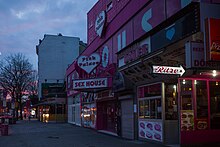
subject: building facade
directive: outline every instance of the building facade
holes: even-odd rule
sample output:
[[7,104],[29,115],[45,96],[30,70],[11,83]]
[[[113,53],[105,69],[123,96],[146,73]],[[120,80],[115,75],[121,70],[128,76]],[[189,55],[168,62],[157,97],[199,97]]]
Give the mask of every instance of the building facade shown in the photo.
[[75,37],[62,36],[62,34],[57,35],[44,35],[44,39],[40,40],[39,39],[39,43],[36,47],[36,51],[38,56],[38,95],[41,102],[39,105],[39,113],[40,120],[45,121],[65,121],[66,105],[66,92],[65,73],[66,69],[79,54],[79,52],[86,46],[79,38]]
[[[218,113],[217,107],[219,92],[220,88],[218,84],[219,80],[219,53],[216,53],[218,38],[214,42],[212,38],[220,31],[213,26],[218,24],[220,14],[218,9],[220,5],[215,2],[202,1],[198,2],[188,1],[186,4],[181,1],[165,1],[165,6],[163,2],[153,1],[135,15],[131,22],[133,21],[134,27],[133,32],[129,36],[136,36],[135,33],[141,36],[133,41],[130,46],[126,47],[118,52],[118,70],[134,84],[135,94],[134,106],[137,116],[135,122],[137,126],[135,129],[138,139],[145,140],[150,140],[167,144],[186,144],[202,142],[214,142],[219,140],[219,131],[216,126],[219,122],[218,118],[211,117]],[[162,12],[155,12],[158,8]],[[214,51],[209,49],[214,46]],[[139,27],[134,26],[138,22]],[[129,25],[129,21],[124,27]],[[212,34],[214,29],[216,32]],[[137,31],[141,28],[140,32]]]
[[202,1],[192,0],[187,1],[179,0],[139,0],[138,3],[134,0],[115,0],[109,1],[103,0],[99,0],[95,5],[88,13],[88,46],[84,51],[67,70],[67,75],[74,72],[78,75],[72,79],[70,89],[74,95],[79,94],[79,104],[81,108],[81,125],[86,126],[92,122],[94,128],[98,130],[103,130],[125,138],[156,142],[166,144],[183,144],[203,142],[215,142],[219,140],[219,135],[220,131],[218,127],[219,122],[219,95],[220,88],[219,84],[220,78],[219,36],[220,32],[218,27],[220,18],[220,5],[219,1],[201,0]]

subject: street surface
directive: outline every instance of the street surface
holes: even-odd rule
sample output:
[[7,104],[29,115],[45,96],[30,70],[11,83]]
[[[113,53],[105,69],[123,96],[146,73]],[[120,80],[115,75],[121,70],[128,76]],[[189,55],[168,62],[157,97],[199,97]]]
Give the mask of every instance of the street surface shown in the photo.
[[160,144],[148,143],[139,141],[129,140],[124,139],[105,134],[96,131],[91,129],[85,128],[80,127],[66,123],[44,123],[34,120],[28,121],[29,120],[17,121],[17,124],[9,125],[9,136],[0,136],[0,147],[165,147]]

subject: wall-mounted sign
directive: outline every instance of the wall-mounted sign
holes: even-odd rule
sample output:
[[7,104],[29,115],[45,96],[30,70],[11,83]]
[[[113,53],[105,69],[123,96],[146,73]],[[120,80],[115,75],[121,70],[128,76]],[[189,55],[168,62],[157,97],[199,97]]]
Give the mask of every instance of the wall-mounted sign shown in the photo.
[[104,88],[108,86],[108,79],[106,78],[100,78],[96,79],[92,79],[82,80],[77,80],[73,81],[73,89],[80,89],[95,88]]
[[219,28],[220,24],[220,19],[208,18],[210,19],[206,20],[206,40],[207,54],[208,60],[216,61],[220,61],[220,26]]
[[67,92],[67,96],[69,96],[74,95],[78,93],[78,91],[72,90],[68,90]]
[[150,9],[143,15],[141,23],[142,25],[142,29],[146,32],[150,31],[152,29],[152,25],[148,22],[152,17],[152,9]]
[[122,89],[125,89],[125,81],[123,76],[121,72],[116,72],[114,76],[113,83],[113,90],[114,92],[118,91]]
[[205,56],[204,45],[203,43],[191,42],[187,42],[185,45],[185,49],[186,55],[185,53],[186,68],[197,67],[201,67],[200,64],[201,61],[205,61]]
[[199,20],[197,15],[199,14],[197,9],[196,8],[190,12],[174,22],[169,26],[168,26],[155,34],[151,36],[151,42],[152,46],[151,47],[152,51],[155,51],[169,45],[170,44],[175,42],[176,41],[180,40],[185,37],[198,31],[199,31]]
[[182,76],[185,72],[184,68],[182,66],[178,67],[164,66],[152,66],[153,70],[153,73],[162,74],[176,74],[177,75],[178,74]]
[[156,122],[148,121],[140,120],[139,123],[139,137],[141,138],[150,139],[148,140],[153,140],[161,142],[163,141],[163,126],[161,122]]
[[127,49],[121,52],[118,57],[119,59],[119,67],[120,67],[143,56],[151,52],[150,41],[150,37],[147,38],[133,45]]
[[100,63],[100,55],[96,53],[94,53],[89,56],[80,56],[77,61],[78,66],[88,73],[88,74],[92,72],[91,71],[95,69],[95,67],[97,67]]
[[105,25],[106,19],[106,13],[107,12],[103,11],[100,13],[99,14],[96,19],[95,24],[95,30],[97,34],[101,37],[102,36]]
[[102,65],[103,67],[107,67],[109,60],[109,50],[107,46],[105,46],[102,52]]

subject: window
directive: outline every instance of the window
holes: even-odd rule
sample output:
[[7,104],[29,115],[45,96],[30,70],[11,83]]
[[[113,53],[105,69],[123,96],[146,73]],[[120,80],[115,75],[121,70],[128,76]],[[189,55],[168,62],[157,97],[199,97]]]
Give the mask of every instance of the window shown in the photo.
[[180,85],[181,83],[181,110],[193,110],[193,103],[192,98],[193,100],[192,91],[192,80],[188,80],[182,79]]
[[145,112],[144,108],[145,106],[144,101],[139,101],[139,116],[140,118],[144,118],[145,116],[144,112]]
[[73,106],[72,109],[72,122],[75,122],[75,106]]
[[194,80],[196,81],[194,82],[196,86],[196,94],[197,108],[196,106],[197,110],[197,118],[208,118],[208,101],[207,86],[206,81],[198,81]]
[[154,84],[154,85],[139,87],[138,89],[139,113],[139,118],[157,119],[161,119],[162,117],[161,93],[161,84]]
[[158,98],[154,99],[147,99],[139,100],[139,118],[143,118],[156,119],[161,119],[162,117],[161,101],[161,98]]
[[165,86],[165,116],[166,120],[176,120],[178,119],[177,104],[177,86],[174,84],[170,84],[166,83]]
[[210,109],[211,113],[210,116],[211,120],[210,121],[211,125],[211,129],[220,129],[220,81],[210,81],[209,83],[210,89],[209,87],[210,91]]
[[195,128],[194,120],[195,116],[194,117],[193,95],[193,88],[194,88],[192,84],[193,82],[192,80],[188,80],[182,79],[181,81],[180,79],[181,94],[181,98],[180,96],[181,102],[181,110],[180,114],[181,118],[180,124],[181,122],[181,131],[193,131]]
[[68,86],[69,89],[71,84],[71,79],[69,75],[68,78],[68,82],[67,80]]
[[118,51],[119,51],[126,47],[126,30],[123,30],[119,35],[118,33],[117,39],[118,47]]
[[154,84],[156,85],[146,86],[144,88],[144,97],[160,96],[161,96],[161,84]]

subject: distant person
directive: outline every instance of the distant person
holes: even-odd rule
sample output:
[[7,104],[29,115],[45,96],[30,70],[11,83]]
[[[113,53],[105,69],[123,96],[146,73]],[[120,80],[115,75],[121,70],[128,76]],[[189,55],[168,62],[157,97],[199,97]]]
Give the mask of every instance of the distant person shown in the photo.
[[26,119],[26,114],[24,114],[24,118]]
[[28,116],[29,122],[31,119],[31,115]]

